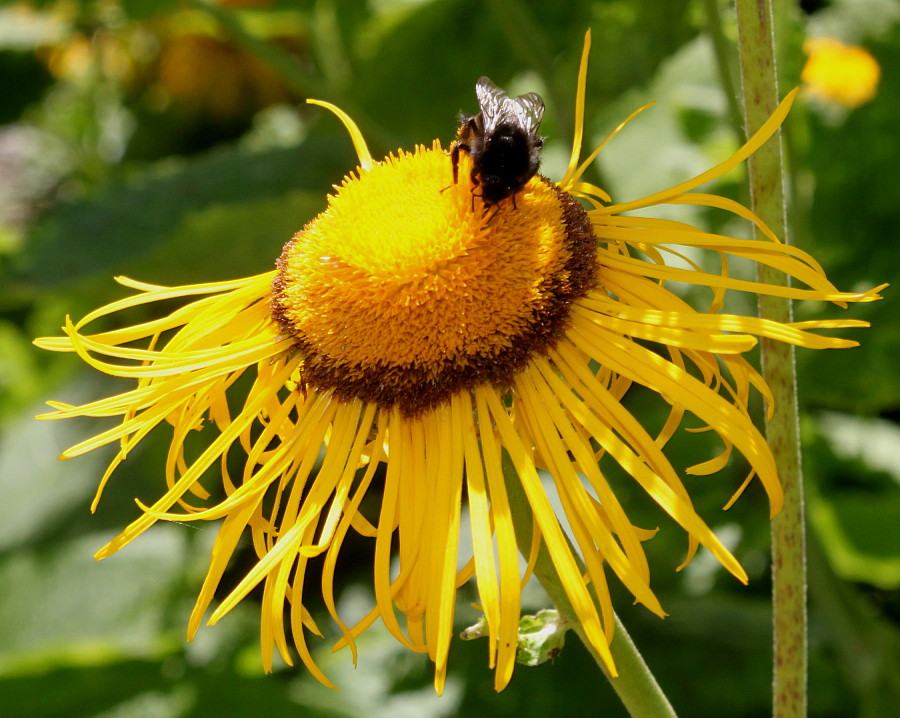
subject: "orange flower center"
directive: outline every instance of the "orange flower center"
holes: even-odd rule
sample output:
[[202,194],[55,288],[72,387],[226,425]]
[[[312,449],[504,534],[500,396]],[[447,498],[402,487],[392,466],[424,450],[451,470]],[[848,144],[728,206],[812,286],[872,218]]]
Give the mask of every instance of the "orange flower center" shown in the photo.
[[305,356],[304,374],[308,383],[333,389],[342,398],[358,397],[385,406],[397,405],[411,415],[444,399],[449,393],[483,382],[504,383],[534,353],[554,344],[564,330],[570,303],[596,285],[596,242],[586,215],[575,200],[542,177],[534,177],[520,193],[494,206],[485,206],[469,181],[468,157],[462,156],[458,183],[453,183],[450,159],[437,143],[430,149],[420,147],[413,153],[402,152],[347,180],[329,200],[329,206],[287,244],[279,261],[273,312],[283,331],[297,338],[297,347]]

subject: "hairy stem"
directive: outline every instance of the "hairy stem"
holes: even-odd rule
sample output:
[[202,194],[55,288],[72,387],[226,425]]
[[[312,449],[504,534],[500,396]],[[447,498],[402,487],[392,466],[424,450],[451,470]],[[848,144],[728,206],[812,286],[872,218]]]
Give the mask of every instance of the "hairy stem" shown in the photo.
[[[577,634],[609,681],[611,686],[633,718],[677,718],[674,710],[620,620],[616,615],[615,633],[610,648],[619,676],[614,678],[609,675],[602,660],[587,639],[545,546],[541,546],[534,573],[563,618]],[[531,508],[512,463],[508,457],[504,455],[504,476],[514,523],[517,542],[524,556],[530,552],[533,525]]]
[[[794,353],[792,346],[764,338],[760,343],[763,375],[774,394],[774,415],[767,422],[767,437],[775,458],[785,493],[784,508],[772,521],[774,668],[773,717],[778,718],[800,718],[806,715],[807,626],[806,607],[805,522]],[[778,102],[773,15],[770,0],[736,0],[745,127],[749,136],[772,114]],[[779,135],[748,160],[752,209],[776,234],[787,240],[782,148]],[[784,323],[793,321],[790,300],[760,295],[759,312],[761,317]],[[759,266],[758,280],[767,284],[784,285],[789,281],[784,275],[768,267]]]

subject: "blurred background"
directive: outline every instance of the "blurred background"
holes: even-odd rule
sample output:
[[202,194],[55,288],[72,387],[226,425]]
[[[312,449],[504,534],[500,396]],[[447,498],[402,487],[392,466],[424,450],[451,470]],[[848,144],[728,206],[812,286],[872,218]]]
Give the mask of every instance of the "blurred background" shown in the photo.
[[[325,206],[325,196],[356,164],[351,142],[335,116],[303,102],[308,96],[335,102],[358,121],[374,156],[454,137],[458,110],[475,113],[474,81],[484,73],[513,93],[538,90],[547,104],[543,174],[560,179],[571,147],[576,73],[585,29],[593,30],[586,113],[586,147],[592,147],[638,106],[656,101],[609,144],[589,177],[622,202],[671,186],[725,159],[742,143],[735,101],[736,35],[731,4],[717,0],[527,0],[220,0],[214,3],[156,0],[9,2],[0,6],[0,715],[5,718],[315,716],[542,716],[580,710],[611,717],[627,715],[573,635],[560,656],[538,668],[519,667],[507,691],[495,695],[483,641],[454,642],[446,694],[434,696],[431,665],[374,628],[361,639],[359,668],[320,640],[316,659],[343,691],[329,691],[297,667],[262,675],[258,652],[258,607],[253,596],[190,645],[183,640],[187,618],[205,571],[215,526],[159,524],[121,553],[96,564],[91,555],[138,514],[133,499],[158,496],[167,437],[152,437],[115,473],[95,516],[87,510],[110,453],[57,462],[62,449],[101,430],[93,421],[39,422],[32,418],[49,398],[77,403],[125,388],[72,357],[39,352],[31,338],[58,334],[63,320],[128,294],[111,279],[120,273],[150,283],[181,284],[239,277],[270,270],[284,242]],[[843,311],[831,306],[797,306],[798,319],[826,316],[869,319],[874,327],[845,333],[863,343],[852,350],[798,353],[810,536],[810,716],[885,718],[900,705],[900,332],[893,289],[884,301]],[[790,166],[792,241],[814,254],[843,291],[900,282],[900,6],[893,0],[780,2],[777,20],[782,91],[805,84],[785,129]],[[770,715],[771,651],[767,504],[756,486],[728,513],[720,511],[746,470],[738,461],[716,477],[686,477],[697,506],[748,569],[752,583],[742,587],[704,553],[678,574],[686,543],[635,490],[622,499],[637,525],[665,529],[648,545],[655,589],[670,616],[661,622],[617,590],[617,609],[680,716],[750,718]],[[341,606],[369,606],[371,566],[362,558],[344,576]],[[687,434],[671,443],[672,462],[681,469],[708,457],[704,435]],[[742,169],[703,189],[747,202]],[[687,218],[713,230],[747,232],[728,217],[696,210]],[[635,391],[630,408],[652,423],[654,409]],[[253,557],[249,545],[235,559],[231,587]],[[537,588],[527,595],[530,610],[546,605]],[[461,604],[459,631],[478,614]]]

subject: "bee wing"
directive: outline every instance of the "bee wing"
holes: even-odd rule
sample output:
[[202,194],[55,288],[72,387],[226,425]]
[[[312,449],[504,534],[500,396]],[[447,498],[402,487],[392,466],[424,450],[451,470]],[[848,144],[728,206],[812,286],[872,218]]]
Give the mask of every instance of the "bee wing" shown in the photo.
[[484,75],[476,82],[476,93],[480,106],[485,134],[491,134],[501,120],[505,119],[509,120],[514,118],[519,126],[525,129],[531,134],[535,135],[542,120],[544,112],[544,104],[542,98],[536,93],[528,93],[511,99],[508,94]]
[[476,94],[482,115],[485,134],[490,134],[495,128],[504,113],[504,109],[510,99],[505,92],[486,76],[481,76],[476,83]]
[[541,97],[536,93],[532,92],[517,97],[508,101],[511,110],[519,120],[521,125],[532,135],[536,135],[544,114],[544,103]]

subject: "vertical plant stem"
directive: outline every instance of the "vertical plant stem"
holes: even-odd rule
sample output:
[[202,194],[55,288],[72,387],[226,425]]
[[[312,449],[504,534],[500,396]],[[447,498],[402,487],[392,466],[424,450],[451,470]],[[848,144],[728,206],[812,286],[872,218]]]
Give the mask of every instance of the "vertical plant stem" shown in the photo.
[[[535,567],[534,573],[564,620],[579,637],[605,675],[632,718],[676,718],[676,714],[619,618],[615,617],[615,633],[610,648],[619,676],[614,678],[607,672],[602,659],[589,642],[571,604],[545,546],[542,544]],[[517,542],[524,556],[530,551],[533,526],[532,510],[514,468],[508,457],[504,455],[504,477],[513,518]]]
[[735,78],[737,73],[734,64],[734,46],[725,35],[719,4],[722,0],[703,0],[708,32],[712,43],[721,85],[727,101],[730,118],[736,128],[740,125],[742,113],[737,91]]
[[[785,493],[784,508],[772,521],[774,668],[773,717],[778,718],[800,718],[806,715],[806,671],[807,667],[805,525],[794,353],[790,345],[763,339],[761,345],[763,375],[774,394],[774,415],[767,422],[767,436],[774,455]],[[770,0],[736,0],[745,125],[748,135],[752,134],[775,109],[778,99],[772,7]],[[753,211],[776,233],[787,241],[782,150],[779,133],[777,141],[769,142],[749,159],[749,174]],[[759,312],[761,317],[784,323],[793,321],[790,300],[760,295]],[[788,280],[780,272],[760,265],[757,276],[761,283],[786,285]]]
[[[348,95],[343,94],[338,98],[334,98],[334,93],[340,88],[335,85],[346,84],[350,66],[345,60],[339,68],[332,66],[329,70],[330,83],[324,81],[321,73],[306,69],[286,51],[248,31],[242,22],[240,14],[234,10],[206,0],[190,0],[191,4],[213,18],[225,33],[239,45],[271,67],[292,91],[303,97],[339,99],[341,108],[349,114],[362,126],[366,127],[366,134],[371,146],[397,147],[399,142],[390,128],[372,120],[362,108],[358,107]],[[323,5],[315,16],[314,28],[329,36],[319,42],[328,48],[320,51],[327,55],[337,52],[332,45],[338,41],[333,37],[334,29],[329,26],[329,6]]]
[[511,53],[522,67],[540,74],[546,83],[545,97],[559,127],[574,127],[574,106],[571,98],[575,90],[567,79],[556,70],[555,54],[548,41],[548,35],[527,4],[514,0],[489,0],[484,4],[490,11]]

